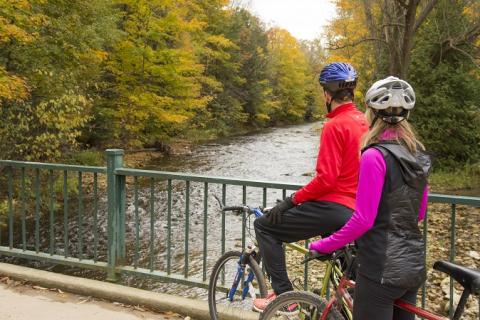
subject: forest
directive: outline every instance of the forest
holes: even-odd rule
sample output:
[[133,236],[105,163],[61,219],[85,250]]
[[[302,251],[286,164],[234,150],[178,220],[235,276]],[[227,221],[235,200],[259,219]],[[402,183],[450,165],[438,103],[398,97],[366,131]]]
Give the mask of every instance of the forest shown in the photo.
[[316,78],[324,65],[333,61],[350,62],[361,75],[355,96],[358,107],[363,108],[363,95],[373,81],[389,75],[396,75],[410,82],[416,90],[418,105],[410,120],[441,167],[480,167],[480,1],[473,0],[335,0],[337,11],[321,37],[312,41],[297,40],[285,29],[267,26],[240,1],[216,0],[102,0],[83,1],[55,0],[0,0],[0,159],[57,162],[83,150],[101,150],[112,147],[130,150],[153,147],[163,149],[178,140],[199,141],[275,126],[322,119],[324,111],[323,94]]

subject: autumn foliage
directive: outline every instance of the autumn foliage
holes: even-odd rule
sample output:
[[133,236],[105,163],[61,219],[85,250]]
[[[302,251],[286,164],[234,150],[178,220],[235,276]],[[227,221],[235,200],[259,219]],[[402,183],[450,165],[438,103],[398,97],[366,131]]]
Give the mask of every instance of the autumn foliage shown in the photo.
[[267,30],[260,20],[244,9],[231,6],[224,0],[106,0],[84,1],[48,0],[0,0],[0,154],[0,158],[36,160],[55,159],[79,147],[118,147],[128,149],[168,143],[175,138],[194,139],[209,138],[278,123],[291,123],[314,117],[319,111],[318,89],[314,84],[315,73],[307,58],[308,50],[286,31],[278,29]]

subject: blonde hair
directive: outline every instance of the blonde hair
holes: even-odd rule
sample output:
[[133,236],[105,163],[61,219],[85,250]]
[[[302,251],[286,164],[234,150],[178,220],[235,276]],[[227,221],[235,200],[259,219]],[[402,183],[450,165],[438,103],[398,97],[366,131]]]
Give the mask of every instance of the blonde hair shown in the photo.
[[[363,138],[362,143],[362,149],[373,143],[377,143],[381,141],[381,136],[383,132],[387,129],[394,131],[394,138],[398,143],[404,145],[412,153],[416,153],[418,149],[425,150],[424,145],[417,139],[414,131],[412,127],[406,119],[396,124],[390,124],[378,118],[373,127],[367,132]],[[370,107],[367,107],[366,116],[368,122],[371,126],[375,118],[375,115],[373,111]]]

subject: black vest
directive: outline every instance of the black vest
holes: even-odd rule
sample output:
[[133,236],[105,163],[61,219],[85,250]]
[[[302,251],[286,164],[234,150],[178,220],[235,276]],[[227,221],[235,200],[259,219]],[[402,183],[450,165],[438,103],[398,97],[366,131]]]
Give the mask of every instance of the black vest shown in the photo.
[[431,164],[428,156],[422,153],[412,154],[403,146],[395,142],[387,141],[371,145],[363,150],[373,147],[382,152],[386,165],[386,172],[385,179],[376,219],[372,228],[357,240],[358,248],[357,265],[359,273],[372,280],[384,284],[409,289],[415,289],[423,283],[426,277],[423,236],[418,226],[418,217],[419,209]]

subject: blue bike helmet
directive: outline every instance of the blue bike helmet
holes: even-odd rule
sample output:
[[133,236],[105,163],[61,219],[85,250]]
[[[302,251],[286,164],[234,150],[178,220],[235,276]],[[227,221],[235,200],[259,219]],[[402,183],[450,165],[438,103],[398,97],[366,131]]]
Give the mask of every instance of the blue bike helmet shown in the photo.
[[346,63],[338,62],[334,62],[324,67],[319,77],[319,81],[323,88],[333,93],[343,89],[352,89],[352,90],[356,87],[358,75],[354,68],[350,64]]

